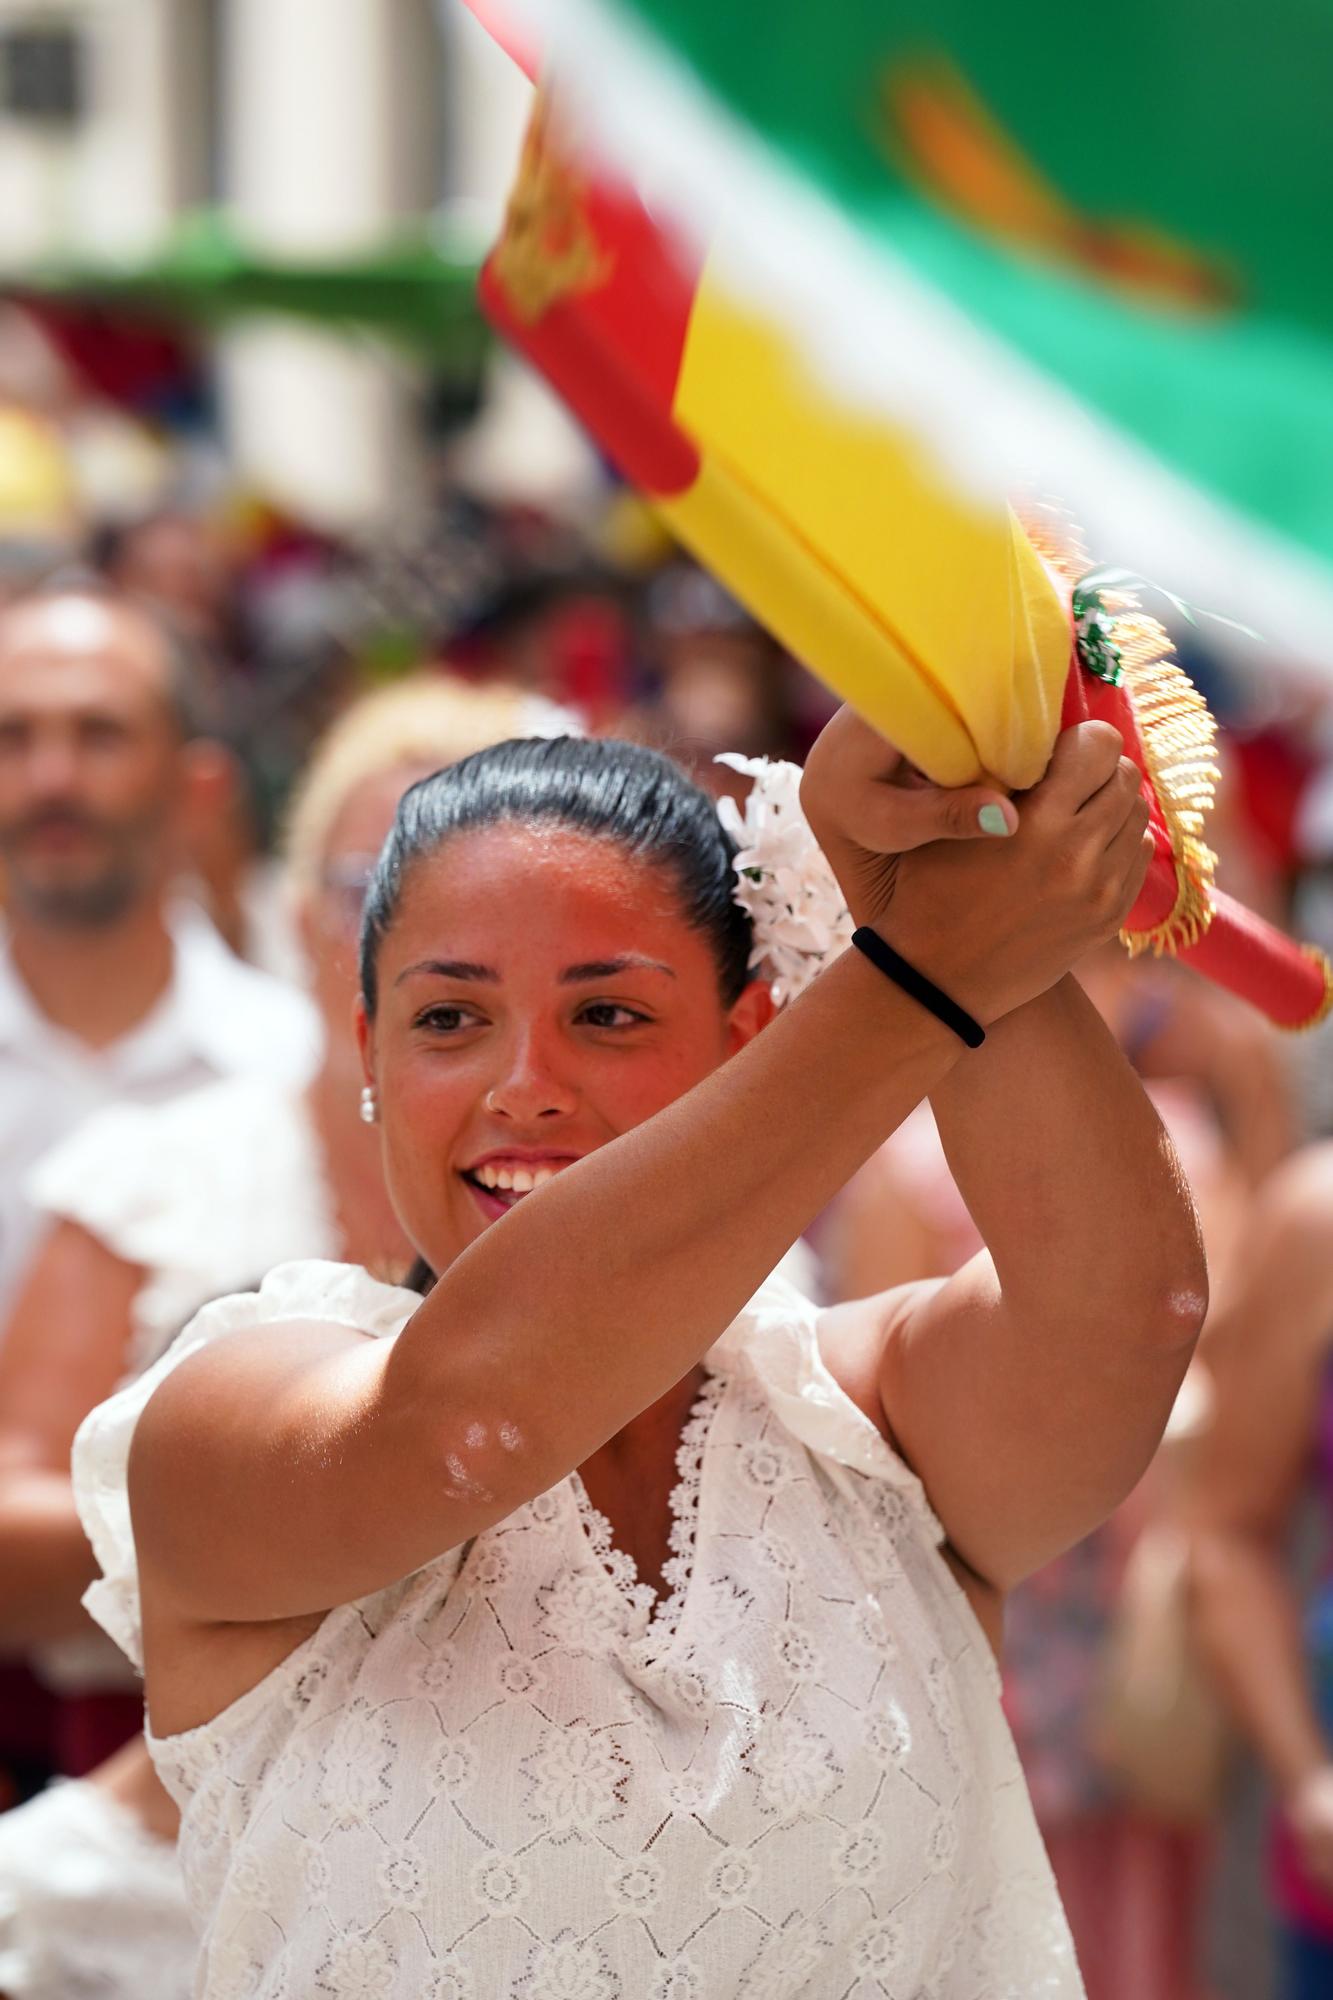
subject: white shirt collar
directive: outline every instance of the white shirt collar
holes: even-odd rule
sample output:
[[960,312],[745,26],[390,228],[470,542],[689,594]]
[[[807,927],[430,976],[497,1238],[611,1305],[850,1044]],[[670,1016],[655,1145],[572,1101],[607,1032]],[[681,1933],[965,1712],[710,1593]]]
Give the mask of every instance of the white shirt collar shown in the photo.
[[318,1047],[318,1024],[307,998],[243,962],[231,952],[203,911],[182,899],[169,907],[167,923],[173,946],[173,973],[169,987],[146,1017],[115,1043],[94,1052],[50,1022],[40,1011],[13,964],[6,933],[0,928],[0,1047],[23,1051],[53,1045],[115,1071],[126,1086],[178,1068],[183,1058],[195,1056],[215,1075],[267,1073],[279,1079],[297,1081],[313,1067]]

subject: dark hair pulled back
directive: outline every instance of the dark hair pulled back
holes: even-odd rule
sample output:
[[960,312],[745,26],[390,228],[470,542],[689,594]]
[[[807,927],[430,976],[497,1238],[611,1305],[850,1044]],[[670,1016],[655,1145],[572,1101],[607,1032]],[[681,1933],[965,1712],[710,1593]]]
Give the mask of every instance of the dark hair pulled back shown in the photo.
[[733,845],[718,817],[713,801],[668,756],[623,740],[559,737],[510,740],[479,751],[417,783],[404,795],[366,895],[360,942],[360,976],[365,1007],[373,1018],[378,1001],[377,964],[381,942],[392,926],[410,870],[457,834],[499,824],[553,825],[616,843],[629,855],[665,870],[672,878],[685,920],[708,938],[714,954],[723,1004],[731,1006],[746,985],[753,939],[749,917],[733,899]]

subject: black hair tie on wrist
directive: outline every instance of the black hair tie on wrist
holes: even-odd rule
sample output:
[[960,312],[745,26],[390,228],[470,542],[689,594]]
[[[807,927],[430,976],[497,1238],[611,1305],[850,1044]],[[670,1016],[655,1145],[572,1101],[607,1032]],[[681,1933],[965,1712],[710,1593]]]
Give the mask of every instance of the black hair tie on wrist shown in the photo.
[[882,973],[962,1039],[969,1048],[978,1048],[985,1040],[985,1032],[979,1023],[891,947],[874,929],[862,925],[853,932],[852,943]]

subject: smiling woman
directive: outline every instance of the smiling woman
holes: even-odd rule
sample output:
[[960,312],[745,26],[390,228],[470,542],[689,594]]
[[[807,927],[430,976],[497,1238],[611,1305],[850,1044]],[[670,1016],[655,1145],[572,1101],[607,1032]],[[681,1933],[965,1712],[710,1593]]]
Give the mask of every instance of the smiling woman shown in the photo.
[[[362,1039],[368,1078],[380,1097],[403,1090],[458,1126],[426,1135],[423,1120],[386,1119],[386,1171],[399,1213],[419,1219],[409,1232],[432,1269],[443,1270],[477,1233],[543,1181],[661,1108],[751,1036],[773,1014],[768,990],[749,978],[752,926],[733,896],[732,850],[709,799],[668,759],[653,751],[566,738],[512,741],[459,764],[447,785],[429,779],[406,795],[368,891],[361,941]],[[451,1187],[441,1192],[419,1150],[423,1139],[436,1158],[446,1144],[455,1176],[472,1196],[464,1208]],[[449,873],[415,866],[449,845]],[[440,956],[439,939],[466,941],[466,956]]]
[[[408,792],[371,884],[361,946],[360,1054],[395,1211],[422,1261],[422,1296],[334,1263],[281,1266],[258,1291],[207,1307],[153,1372],[90,1417],[75,1447],[81,1505],[104,1574],[88,1604],[145,1670],[154,1761],[182,1809],[182,1854],[204,1940],[197,1995],[554,1996],[807,1996],[1081,1990],[1067,1933],[1000,1710],[991,1648],[999,1590],[1107,1512],[1153,1451],[1198,1328],[1205,1284],[1190,1204],[1155,1116],[1066,969],[1124,918],[1146,866],[1136,778],[1101,724],[1068,732],[1008,839],[957,839],[903,854],[895,753],[844,715],[815,747],[804,793],[851,909],[989,1029],[977,1051],[852,950],[776,1014],[734,892],[732,846],[708,802],[668,760],[624,743],[512,742],[480,753]],[[927,1091],[990,1252],[957,1276],[822,1314],[771,1270],[807,1223]]]

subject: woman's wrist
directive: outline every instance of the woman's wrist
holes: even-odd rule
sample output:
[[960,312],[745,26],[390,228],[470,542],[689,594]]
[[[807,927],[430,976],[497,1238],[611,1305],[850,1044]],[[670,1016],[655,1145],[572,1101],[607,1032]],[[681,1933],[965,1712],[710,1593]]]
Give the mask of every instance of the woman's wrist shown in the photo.
[[871,931],[975,1022],[987,1031],[1009,1011],[1012,1001],[1005,995],[1000,969],[994,954],[984,954],[966,923],[944,926],[932,912],[928,917],[891,904],[873,917],[857,917],[857,927]]
[[976,1049],[985,1042],[985,1031],[972,1015],[885,939],[881,932],[868,925],[858,925],[853,934],[851,943],[882,975],[958,1037],[966,1047]]
[[863,951],[849,947],[821,974],[814,987],[840,993],[839,1008],[851,1008],[860,1032],[850,1041],[843,1030],[841,1042],[853,1071],[866,1060],[878,1079],[894,1066],[885,1064],[886,1050],[910,1060],[912,1047],[920,1042],[923,1055],[928,1046],[933,1075],[929,1081],[923,1080],[921,1096],[926,1097],[969,1052],[957,1034],[875,966]]

